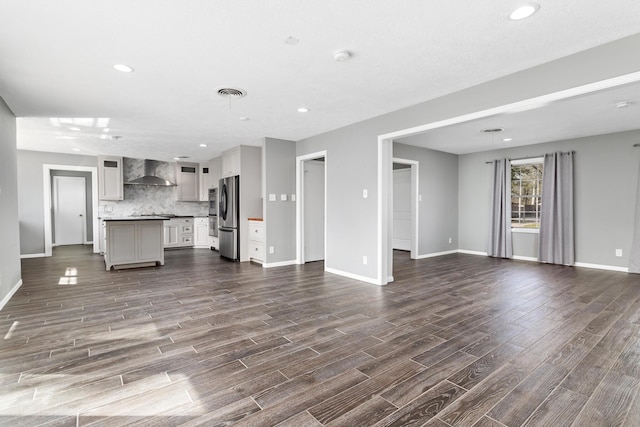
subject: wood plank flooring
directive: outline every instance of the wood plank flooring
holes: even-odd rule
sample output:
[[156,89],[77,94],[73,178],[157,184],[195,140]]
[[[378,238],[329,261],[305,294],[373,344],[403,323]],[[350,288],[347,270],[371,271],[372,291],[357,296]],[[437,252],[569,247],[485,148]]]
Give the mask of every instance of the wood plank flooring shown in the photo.
[[166,266],[105,272],[103,259],[83,246],[54,248],[54,257],[23,260],[23,285],[0,314],[0,426],[220,426],[431,426],[444,427],[589,426],[640,426],[640,276],[458,254],[412,261],[405,252],[394,253],[394,283],[382,288],[323,272],[323,263],[265,269],[255,264],[227,262],[210,250],[167,250]]

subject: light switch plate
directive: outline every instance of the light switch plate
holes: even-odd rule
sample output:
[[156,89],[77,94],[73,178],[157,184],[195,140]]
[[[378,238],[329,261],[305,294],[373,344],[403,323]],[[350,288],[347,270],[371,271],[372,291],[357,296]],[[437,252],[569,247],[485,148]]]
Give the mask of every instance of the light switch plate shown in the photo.
[[291,194],[291,201],[294,202],[296,201],[296,196],[295,194]]
[[269,194],[269,201],[276,201],[276,194]]
[[287,201],[287,194],[281,194],[280,197],[281,201]]
[[368,198],[368,191],[367,189],[363,189],[362,195],[364,199]]

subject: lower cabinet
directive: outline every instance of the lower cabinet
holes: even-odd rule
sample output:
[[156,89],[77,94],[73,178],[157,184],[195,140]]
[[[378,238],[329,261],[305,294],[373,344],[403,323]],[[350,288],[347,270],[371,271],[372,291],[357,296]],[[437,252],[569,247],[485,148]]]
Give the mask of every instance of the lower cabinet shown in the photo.
[[112,266],[118,268],[148,266],[157,264],[164,265],[163,236],[163,221],[106,221],[105,232],[105,250],[104,254],[106,270],[110,270]]
[[194,218],[190,217],[186,218],[172,218],[164,223],[164,248],[185,247],[193,247],[194,231]]
[[264,227],[263,221],[251,220],[249,222],[249,240],[248,245],[249,259],[261,263],[265,261]]
[[209,241],[209,221],[208,217],[195,217],[194,220],[194,241],[193,245],[197,248],[210,248]]

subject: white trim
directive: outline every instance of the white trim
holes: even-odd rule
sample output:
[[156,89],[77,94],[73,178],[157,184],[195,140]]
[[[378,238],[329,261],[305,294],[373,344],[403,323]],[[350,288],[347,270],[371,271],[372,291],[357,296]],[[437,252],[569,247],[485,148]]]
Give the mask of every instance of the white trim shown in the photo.
[[523,256],[514,255],[513,258],[515,260],[528,261],[533,262],[537,262],[539,261],[537,257],[533,257]]
[[543,107],[551,103],[583,95],[640,81],[640,71],[624,75],[611,78],[575,87],[507,104],[500,106],[430,123],[385,134],[379,136],[378,139],[391,139],[418,134],[429,130],[502,114],[520,112]]
[[578,267],[594,269],[611,271],[624,272],[629,272],[628,268],[624,267],[613,266],[607,265],[603,265],[587,263],[579,262],[575,262],[573,266]]
[[[419,161],[393,157],[391,162],[401,164],[410,165],[410,177],[412,190],[411,199],[412,214],[411,223],[411,259],[418,259],[419,233]],[[390,237],[389,242],[391,246],[390,250],[393,251],[393,215],[391,218],[389,230]],[[391,184],[389,188],[391,192],[389,198],[393,203],[393,187]],[[394,267],[391,265],[389,269],[392,273]]]
[[295,260],[290,260],[277,262],[269,263],[262,263],[262,267],[264,268],[268,268],[286,266],[294,265],[298,264],[297,260],[293,259]]
[[517,166],[529,164],[540,164],[544,163],[544,157],[540,156],[542,157],[528,158],[511,160],[511,166]]
[[21,278],[17,283],[9,292],[0,302],[0,310],[2,310],[12,297],[18,290],[21,286],[22,286],[23,282]]
[[44,253],[36,253],[34,254],[21,254],[20,257],[22,259],[33,258],[37,258],[44,257],[47,255]]
[[324,183],[325,190],[324,195],[324,258],[326,268],[327,254],[327,167],[328,161],[327,154],[327,150],[316,152],[296,157],[296,260],[295,264],[304,264],[304,231],[303,205],[304,191],[303,193],[304,177],[304,170],[303,163],[308,160],[313,160],[323,157],[325,166]]
[[331,268],[326,268],[325,266],[325,271],[334,274],[361,281],[372,284],[377,285],[383,285],[387,283],[382,283],[378,280],[364,276],[346,272],[339,270]]
[[457,252],[463,254],[473,255],[482,256],[488,256],[488,253],[486,252],[478,251],[466,250],[462,249],[458,249]]
[[460,252],[457,250],[450,250],[448,251],[439,252],[435,253],[432,253],[420,255],[416,258],[418,259],[423,259],[441,256],[453,254]]
[[[93,236],[99,236],[98,205],[98,174],[97,167],[77,166],[67,165],[43,164],[43,214],[44,228],[45,256],[52,256],[51,209],[51,171],[56,170],[71,171],[90,172],[92,177],[92,204],[93,216],[92,220],[93,226]],[[93,253],[99,253],[99,239],[93,238]]]
[[532,234],[539,234],[539,229],[529,228],[514,228],[512,227],[511,229],[512,233]]
[[392,203],[389,203],[390,193],[389,195],[392,180],[393,166],[393,141],[379,136],[378,139],[378,202],[377,217],[378,223],[377,246],[377,281],[382,285],[386,284],[392,275],[393,252],[390,248],[389,238],[390,222],[392,219]]

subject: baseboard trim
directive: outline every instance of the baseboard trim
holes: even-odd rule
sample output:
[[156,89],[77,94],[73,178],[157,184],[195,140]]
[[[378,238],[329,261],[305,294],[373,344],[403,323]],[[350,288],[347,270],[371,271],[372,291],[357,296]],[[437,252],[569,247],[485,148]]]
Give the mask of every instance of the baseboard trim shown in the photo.
[[44,257],[47,255],[44,253],[37,253],[35,254],[21,254],[20,257],[21,259],[32,258],[37,258]]
[[0,302],[0,309],[1,311],[8,302],[9,302],[12,297],[18,290],[22,285],[23,283],[21,278],[18,282],[10,291]]
[[457,252],[463,254],[475,255],[482,256],[488,256],[488,254],[487,252],[477,251],[466,250],[462,249],[458,249]]
[[416,256],[416,259],[422,259],[447,255],[452,254],[458,253],[460,251],[456,250],[449,250],[451,251],[446,251],[434,253],[425,254]]
[[535,257],[519,256],[514,255],[513,258],[515,260],[527,261],[532,262],[538,262],[538,258]]
[[286,261],[275,262],[269,263],[262,263],[262,267],[264,268],[268,268],[285,266],[296,265],[298,261],[294,260],[288,260]]
[[604,265],[595,264],[579,262],[575,262],[574,265],[576,267],[580,267],[594,269],[605,270],[609,271],[626,272],[628,273],[629,271],[627,267],[620,267],[616,266]]
[[361,281],[372,284],[380,286],[382,285],[378,280],[374,279],[368,277],[350,273],[335,269],[331,268],[325,268],[325,271],[334,274]]

